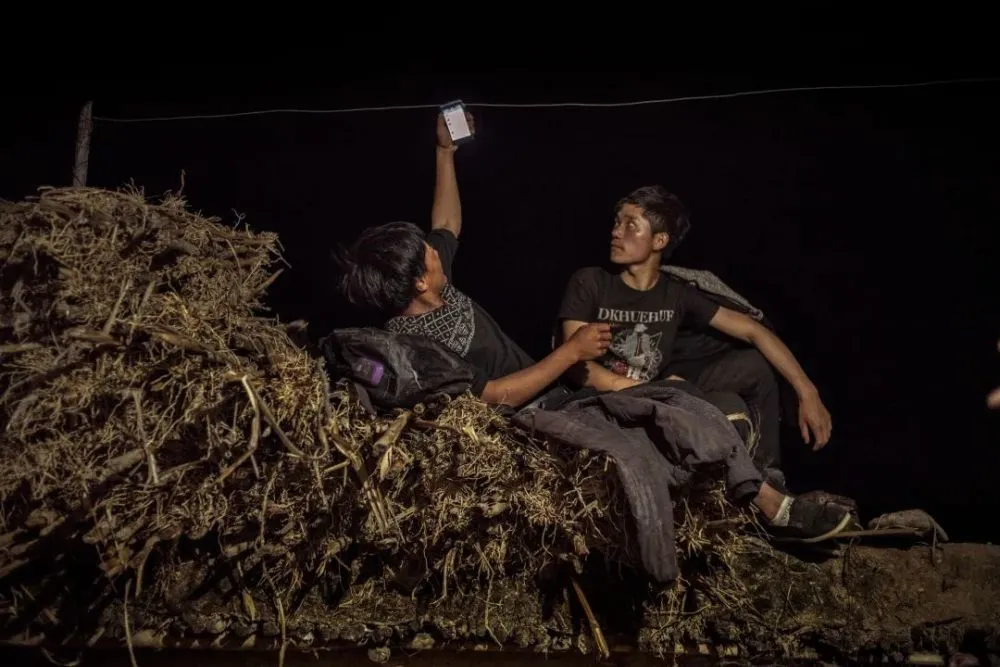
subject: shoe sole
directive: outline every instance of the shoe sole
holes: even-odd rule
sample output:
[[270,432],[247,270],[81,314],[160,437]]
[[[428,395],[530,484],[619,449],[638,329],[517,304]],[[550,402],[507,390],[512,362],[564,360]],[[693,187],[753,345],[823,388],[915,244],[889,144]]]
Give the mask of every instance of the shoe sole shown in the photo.
[[846,529],[852,520],[851,514],[847,512],[836,527],[821,535],[806,538],[780,537],[771,537],[772,541],[779,542],[807,544],[811,544],[825,541],[835,537]]

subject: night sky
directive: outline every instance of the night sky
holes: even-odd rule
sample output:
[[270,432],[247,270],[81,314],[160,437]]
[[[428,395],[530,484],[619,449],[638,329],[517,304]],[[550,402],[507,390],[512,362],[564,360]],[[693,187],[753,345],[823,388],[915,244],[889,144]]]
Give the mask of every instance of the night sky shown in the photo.
[[[786,467],[794,491],[822,487],[856,497],[865,513],[919,506],[935,515],[955,539],[1000,540],[1000,522],[987,513],[999,511],[1000,416],[986,413],[985,394],[1000,382],[997,248],[1000,193],[1000,82],[899,89],[808,92],[606,109],[473,108],[479,137],[456,154],[465,223],[455,270],[455,283],[484,306],[516,341],[537,358],[546,353],[561,291],[574,268],[605,261],[614,203],[636,186],[660,183],[677,193],[692,211],[693,230],[673,258],[677,265],[711,270],[765,311],[821,391],[835,423],[833,442],[817,455],[797,440],[785,440]],[[246,111],[276,107],[327,108],[397,104],[436,104],[460,97],[468,102],[517,103],[573,101],[614,102],[787,86],[896,82],[1000,75],[971,57],[943,61],[926,53],[848,66],[846,52],[826,52],[809,67],[794,68],[805,56],[785,59],[782,66],[735,69],[739,53],[725,66],[699,69],[653,64],[614,71],[580,59],[574,67],[465,67],[463,71],[409,61],[404,71],[373,75],[342,69],[314,79],[288,76],[298,63],[316,62],[301,53],[200,66],[182,73],[165,61],[96,62],[83,78],[65,74],[25,88],[0,129],[0,197],[17,200],[41,185],[68,185],[71,174],[76,117],[84,100],[93,99],[96,116],[130,117]],[[331,249],[367,226],[399,219],[428,225],[434,174],[434,108],[338,114],[282,114],[236,118],[126,124],[95,122],[88,184],[111,188],[133,181],[151,194],[178,188],[184,170],[190,205],[231,222],[238,211],[252,227],[279,232],[292,268],[277,282],[270,299],[283,321],[305,318],[316,337],[337,326],[363,323],[332,293]]]

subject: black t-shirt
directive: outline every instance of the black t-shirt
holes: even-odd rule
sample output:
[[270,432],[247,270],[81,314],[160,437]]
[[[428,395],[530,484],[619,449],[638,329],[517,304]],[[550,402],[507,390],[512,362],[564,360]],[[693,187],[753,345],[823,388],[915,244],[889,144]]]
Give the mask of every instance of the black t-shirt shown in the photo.
[[567,286],[559,313],[560,319],[588,322],[609,322],[612,326],[612,342],[608,353],[597,361],[606,368],[620,375],[644,382],[660,378],[671,359],[675,340],[679,327],[694,329],[706,328],[720,306],[697,293],[693,288],[666,275],[660,275],[658,281],[650,290],[640,291],[629,287],[620,276],[598,267],[591,267],[576,271]]
[[746,346],[742,342],[714,329],[696,328],[681,326],[678,331],[670,361],[667,370],[668,374],[674,374],[689,379],[695,379],[703,368],[728,353]]
[[458,239],[449,230],[437,229],[427,235],[426,242],[438,252],[444,273],[448,280],[441,294],[445,304],[435,310],[415,316],[401,315],[386,321],[385,329],[398,333],[424,335],[437,341],[465,359],[481,372],[473,389],[477,395],[481,393],[487,381],[511,374],[534,364],[533,360],[501,330],[495,321],[484,309],[454,286],[452,280],[452,266],[458,247]]

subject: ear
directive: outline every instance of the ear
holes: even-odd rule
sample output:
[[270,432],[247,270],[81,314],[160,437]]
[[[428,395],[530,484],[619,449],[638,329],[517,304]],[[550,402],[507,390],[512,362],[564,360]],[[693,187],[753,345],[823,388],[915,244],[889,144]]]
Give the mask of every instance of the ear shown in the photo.
[[422,294],[428,291],[429,287],[428,281],[427,281],[425,276],[422,276],[415,281],[415,287],[418,294]]
[[658,232],[653,235],[653,250],[657,252],[662,252],[668,244],[670,239],[669,234],[665,232]]

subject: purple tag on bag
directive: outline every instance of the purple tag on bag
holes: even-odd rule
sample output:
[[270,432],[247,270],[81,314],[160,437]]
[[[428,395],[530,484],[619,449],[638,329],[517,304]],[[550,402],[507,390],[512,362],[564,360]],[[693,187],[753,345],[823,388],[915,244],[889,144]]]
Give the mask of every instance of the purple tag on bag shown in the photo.
[[366,358],[359,358],[353,365],[353,370],[356,376],[363,381],[371,386],[377,386],[382,379],[384,374],[384,365],[377,361]]

